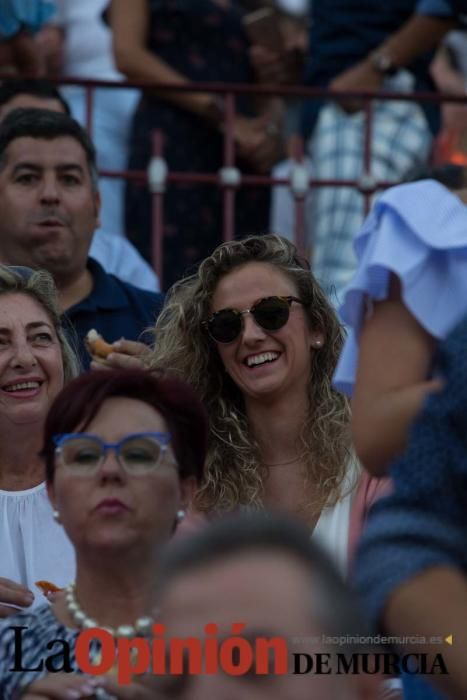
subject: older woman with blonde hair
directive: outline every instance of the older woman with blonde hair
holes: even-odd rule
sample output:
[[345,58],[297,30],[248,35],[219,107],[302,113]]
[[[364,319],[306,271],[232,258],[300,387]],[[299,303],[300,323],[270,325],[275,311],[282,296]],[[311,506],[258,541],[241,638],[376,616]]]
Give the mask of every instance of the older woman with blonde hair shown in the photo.
[[0,532],[0,618],[15,612],[17,607],[26,607],[43,599],[40,590],[34,585],[37,580],[48,579],[60,586],[69,582],[74,575],[74,555],[69,541],[54,521],[52,509],[47,497],[43,463],[38,454],[42,440],[42,430],[49,406],[66,382],[78,373],[78,362],[61,326],[54,282],[49,273],[22,267],[8,267],[0,264],[0,511],[3,517]]
[[331,379],[343,341],[343,330],[330,303],[292,243],[276,235],[270,234],[222,244],[200,266],[198,272],[173,286],[156,326],[156,344],[152,363],[181,376],[193,386],[206,405],[209,418],[209,447],[204,481],[196,497],[197,510],[207,513],[219,513],[243,507],[282,509],[303,519],[333,554],[344,570],[364,508],[375,491],[367,476],[362,478],[352,453],[349,430],[349,408],[346,398],[332,388]]

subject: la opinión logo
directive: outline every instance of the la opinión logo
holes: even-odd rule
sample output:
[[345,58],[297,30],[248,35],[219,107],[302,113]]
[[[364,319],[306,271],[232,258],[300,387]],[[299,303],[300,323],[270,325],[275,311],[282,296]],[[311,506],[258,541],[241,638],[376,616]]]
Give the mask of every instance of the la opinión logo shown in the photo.
[[[148,673],[159,675],[195,675],[224,673],[231,676],[240,676],[253,673],[261,675],[310,674],[318,675],[341,674],[371,674],[394,675],[403,671],[408,674],[447,675],[448,671],[442,654],[417,653],[400,655],[387,652],[363,653],[290,653],[286,639],[279,636],[269,638],[261,637],[250,638],[240,635],[246,629],[246,623],[232,623],[231,636],[218,639],[219,627],[214,623],[207,623],[204,628],[205,638],[165,638],[165,625],[156,622],[152,627],[152,639],[141,637],[128,638],[124,637],[115,638],[108,630],[95,627],[79,633],[73,650],[78,668],[84,673],[97,676],[115,672],[120,685],[129,685],[133,676]],[[74,672],[70,644],[64,639],[54,639],[46,645],[51,654],[38,661],[35,668],[23,668],[22,653],[23,636],[28,628],[24,626],[11,626],[14,633],[14,665],[10,672],[40,671],[57,672]],[[97,644],[101,650],[97,656],[93,650]]]

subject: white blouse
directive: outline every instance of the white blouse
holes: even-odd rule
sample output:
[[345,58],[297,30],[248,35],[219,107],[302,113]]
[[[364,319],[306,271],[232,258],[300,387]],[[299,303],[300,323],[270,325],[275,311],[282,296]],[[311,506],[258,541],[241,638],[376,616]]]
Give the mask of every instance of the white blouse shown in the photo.
[[75,579],[75,557],[73,548],[62,527],[54,521],[52,515],[53,511],[47,495],[45,482],[35,487],[21,491],[8,491],[0,490],[0,577],[4,577],[26,586],[34,593],[35,599],[31,608],[44,603],[44,598],[40,590],[34,585],[37,580],[46,580],[60,587],[64,587]]

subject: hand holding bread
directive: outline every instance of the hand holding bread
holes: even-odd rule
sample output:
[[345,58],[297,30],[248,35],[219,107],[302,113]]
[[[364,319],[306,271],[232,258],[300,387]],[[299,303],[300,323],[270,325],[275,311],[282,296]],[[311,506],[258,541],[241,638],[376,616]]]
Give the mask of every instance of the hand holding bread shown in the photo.
[[129,340],[123,338],[114,342],[111,344],[104,340],[100,334],[95,329],[91,329],[86,336],[85,341],[86,346],[92,358],[91,365],[91,369],[114,368],[144,368],[145,364],[144,359],[149,350],[148,346],[141,342]]
[[87,348],[92,357],[104,359],[113,351],[113,346],[105,341],[101,335],[94,329],[91,329],[87,334],[85,338],[85,343]]

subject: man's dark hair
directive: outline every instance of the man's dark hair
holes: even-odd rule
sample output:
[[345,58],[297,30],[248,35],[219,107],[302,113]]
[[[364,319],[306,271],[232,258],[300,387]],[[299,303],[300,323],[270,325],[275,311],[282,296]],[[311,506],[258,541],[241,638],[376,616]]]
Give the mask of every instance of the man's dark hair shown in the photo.
[[46,80],[38,79],[21,79],[4,82],[0,84],[0,108],[11,100],[19,95],[28,95],[43,99],[54,99],[60,102],[64,113],[69,116],[71,115],[70,109],[68,104],[64,99],[54,84]]
[[9,113],[0,125],[0,170],[5,166],[5,152],[11,142],[19,138],[28,137],[39,139],[51,140],[61,137],[71,137],[79,143],[85,152],[89,171],[94,189],[97,189],[98,179],[96,161],[96,152],[93,144],[86,132],[77,121],[67,115],[49,110],[18,108]]
[[177,578],[242,554],[271,552],[278,555],[282,553],[295,558],[309,575],[310,587],[310,612],[320,625],[324,633],[330,636],[350,639],[338,650],[349,652],[367,650],[369,645],[365,639],[370,633],[360,613],[357,600],[328,557],[315,543],[311,542],[309,529],[297,522],[279,514],[250,513],[230,515],[214,522],[200,532],[170,544],[161,563],[159,574],[159,591],[168,590]]

